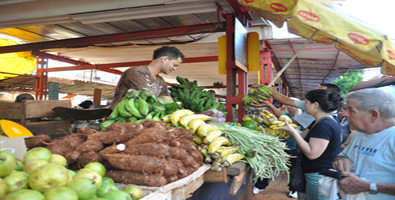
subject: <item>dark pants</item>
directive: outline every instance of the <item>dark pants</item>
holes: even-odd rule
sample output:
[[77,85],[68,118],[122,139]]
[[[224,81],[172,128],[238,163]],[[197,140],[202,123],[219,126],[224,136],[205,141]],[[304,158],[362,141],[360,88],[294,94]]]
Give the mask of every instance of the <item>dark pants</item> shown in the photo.
[[[286,153],[293,157],[294,158],[290,158],[290,168],[289,172],[290,171],[292,170],[297,158],[296,159],[297,154],[296,150],[285,150]],[[290,191],[295,192],[295,191],[288,183],[289,189]]]
[[259,178],[255,184],[255,187],[259,189],[264,189],[269,185],[270,179],[262,179],[261,181]]

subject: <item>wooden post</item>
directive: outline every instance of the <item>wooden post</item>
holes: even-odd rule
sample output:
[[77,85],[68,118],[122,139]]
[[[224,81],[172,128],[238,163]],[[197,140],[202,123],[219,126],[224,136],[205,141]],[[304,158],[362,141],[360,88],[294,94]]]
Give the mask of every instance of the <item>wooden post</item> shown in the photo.
[[93,100],[95,101],[93,101],[96,106],[101,106],[101,96],[102,90],[100,89],[95,88],[94,91],[94,98]]

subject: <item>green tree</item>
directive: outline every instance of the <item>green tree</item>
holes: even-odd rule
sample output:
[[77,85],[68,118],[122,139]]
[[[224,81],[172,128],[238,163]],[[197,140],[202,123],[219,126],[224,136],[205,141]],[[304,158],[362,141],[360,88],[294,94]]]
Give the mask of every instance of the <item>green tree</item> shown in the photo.
[[341,95],[347,95],[349,90],[353,88],[357,83],[363,81],[363,77],[361,76],[364,74],[364,70],[362,69],[358,69],[356,70],[349,70],[341,76],[335,79],[334,79],[333,83],[337,85],[341,90]]

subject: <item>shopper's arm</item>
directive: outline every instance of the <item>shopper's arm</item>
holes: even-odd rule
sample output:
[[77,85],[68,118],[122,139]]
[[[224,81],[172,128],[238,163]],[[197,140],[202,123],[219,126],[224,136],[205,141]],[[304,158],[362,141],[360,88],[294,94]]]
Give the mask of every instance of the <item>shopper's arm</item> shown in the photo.
[[272,91],[272,97],[278,101],[279,102],[283,104],[292,106],[296,107],[294,100],[293,100],[286,96],[279,93],[273,89],[271,89]]
[[278,117],[279,117],[285,113],[282,112],[278,109],[271,103],[267,101],[261,100],[260,99],[260,104],[253,104],[250,106],[255,107],[266,107],[270,108],[273,113]]

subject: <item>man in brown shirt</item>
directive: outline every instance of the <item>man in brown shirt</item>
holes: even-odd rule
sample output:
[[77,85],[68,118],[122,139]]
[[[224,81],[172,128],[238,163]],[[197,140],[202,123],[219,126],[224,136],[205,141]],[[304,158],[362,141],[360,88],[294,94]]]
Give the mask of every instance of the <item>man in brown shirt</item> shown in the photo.
[[169,93],[167,85],[163,78],[159,74],[161,73],[168,74],[176,70],[179,64],[181,64],[184,59],[184,56],[177,48],[169,46],[163,46],[155,50],[153,56],[153,60],[146,66],[140,66],[132,67],[125,71],[122,75],[118,83],[117,87],[115,91],[114,98],[111,104],[110,108],[114,109],[117,104],[121,101],[125,94],[128,89],[132,88],[136,90],[140,90],[143,88],[149,88],[157,96],[170,101],[173,101]]

